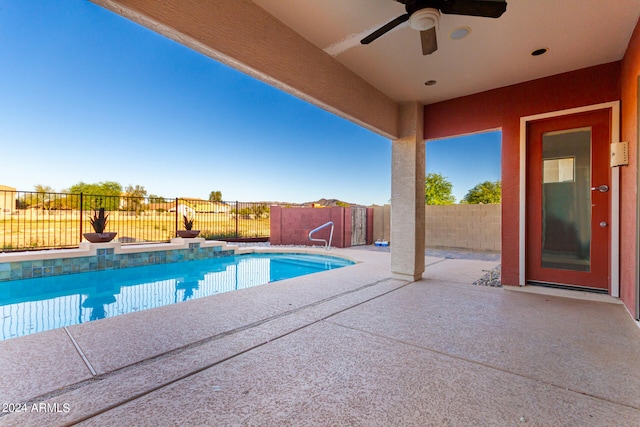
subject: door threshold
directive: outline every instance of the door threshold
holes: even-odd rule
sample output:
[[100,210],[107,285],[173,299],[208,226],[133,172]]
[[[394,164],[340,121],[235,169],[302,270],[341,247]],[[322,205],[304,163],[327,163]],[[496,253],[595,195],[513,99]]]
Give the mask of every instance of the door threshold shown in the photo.
[[527,283],[527,286],[503,286],[503,290],[525,293],[549,296],[591,301],[618,304],[622,304],[622,301],[607,294],[591,292],[586,291],[584,288],[573,287],[576,288],[571,290],[547,286],[538,286]]
[[552,283],[552,282],[531,281],[527,281],[526,284],[532,286],[538,286],[547,288],[558,289],[573,291],[578,291],[597,294],[603,294],[608,295],[608,289],[586,287],[582,286]]

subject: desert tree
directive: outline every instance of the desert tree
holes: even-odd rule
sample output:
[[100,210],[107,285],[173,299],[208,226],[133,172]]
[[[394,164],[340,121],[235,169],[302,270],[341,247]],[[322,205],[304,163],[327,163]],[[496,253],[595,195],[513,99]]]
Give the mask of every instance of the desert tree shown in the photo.
[[467,192],[462,201],[462,203],[469,204],[497,204],[501,203],[501,183],[500,179],[495,181],[485,181],[478,184]]
[[452,193],[453,185],[446,177],[439,173],[427,173],[425,180],[425,203],[428,205],[449,205],[455,203],[455,198]]
[[209,201],[212,202],[221,202],[222,200],[222,192],[220,191],[211,191],[209,197]]

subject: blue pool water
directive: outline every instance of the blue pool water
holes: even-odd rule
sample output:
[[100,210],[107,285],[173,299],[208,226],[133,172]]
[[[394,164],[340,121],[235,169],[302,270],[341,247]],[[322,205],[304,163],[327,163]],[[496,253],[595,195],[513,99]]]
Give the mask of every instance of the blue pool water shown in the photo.
[[286,254],[266,253],[262,254],[250,254],[158,265],[12,281],[0,283],[0,340],[16,337],[118,315],[162,306],[193,299],[346,266],[354,263],[341,258],[309,254]]

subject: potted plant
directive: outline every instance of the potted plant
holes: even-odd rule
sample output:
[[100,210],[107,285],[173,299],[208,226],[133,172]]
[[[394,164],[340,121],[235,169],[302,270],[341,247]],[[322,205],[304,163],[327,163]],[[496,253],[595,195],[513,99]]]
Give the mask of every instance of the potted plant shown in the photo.
[[185,230],[177,230],[178,236],[184,238],[195,238],[200,232],[200,230],[192,230],[195,218],[190,219],[185,215],[183,215],[183,223]]
[[83,235],[85,239],[92,243],[100,243],[109,242],[114,239],[117,234],[116,232],[105,232],[106,227],[108,220],[108,214],[105,214],[105,209],[100,207],[98,211],[94,210],[93,217],[90,217],[90,222],[95,232],[93,233],[84,233]]

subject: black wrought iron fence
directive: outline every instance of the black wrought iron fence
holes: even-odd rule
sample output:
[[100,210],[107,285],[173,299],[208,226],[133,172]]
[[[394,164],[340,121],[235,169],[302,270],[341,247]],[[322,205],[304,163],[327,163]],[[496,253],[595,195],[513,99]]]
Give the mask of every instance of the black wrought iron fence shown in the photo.
[[265,239],[269,237],[270,225],[269,206],[262,203],[213,201],[182,198],[137,197],[15,191],[0,191],[0,251],[7,251],[77,247],[83,239],[83,233],[93,232],[90,219],[99,208],[104,208],[107,219],[106,231],[116,232],[118,240],[123,243],[165,242],[176,236],[178,230],[184,229],[184,219],[193,220],[193,230],[200,230],[200,237],[219,240]]

